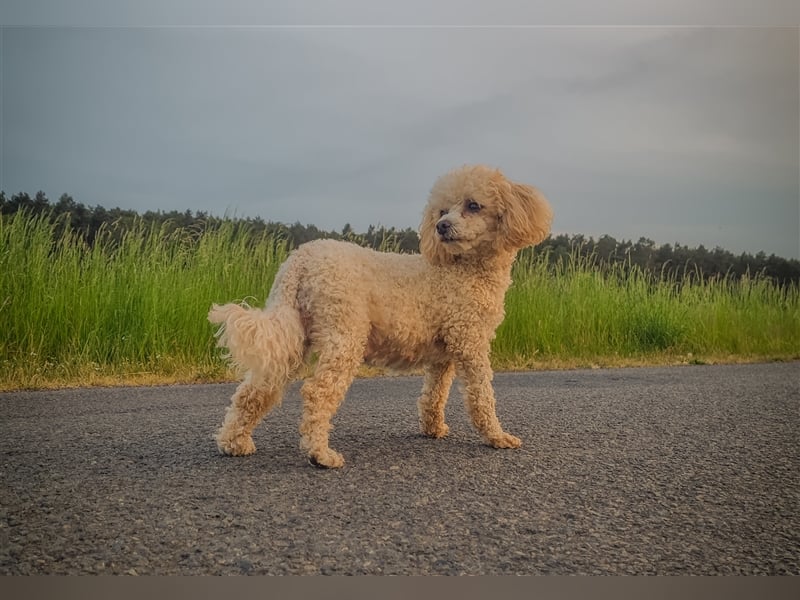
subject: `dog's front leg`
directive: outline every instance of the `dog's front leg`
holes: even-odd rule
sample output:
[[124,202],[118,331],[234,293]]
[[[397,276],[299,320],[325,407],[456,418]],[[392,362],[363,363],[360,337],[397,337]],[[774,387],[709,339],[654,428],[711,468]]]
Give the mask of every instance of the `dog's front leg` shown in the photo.
[[520,439],[504,431],[496,415],[496,403],[491,381],[493,376],[487,349],[486,355],[478,357],[470,356],[459,361],[459,370],[465,381],[465,403],[474,426],[484,438],[488,444],[496,448],[517,448],[522,444]]
[[422,393],[418,401],[418,409],[420,428],[423,434],[430,437],[439,438],[444,437],[449,433],[449,428],[445,422],[445,407],[455,373],[453,363],[430,365],[426,370]]

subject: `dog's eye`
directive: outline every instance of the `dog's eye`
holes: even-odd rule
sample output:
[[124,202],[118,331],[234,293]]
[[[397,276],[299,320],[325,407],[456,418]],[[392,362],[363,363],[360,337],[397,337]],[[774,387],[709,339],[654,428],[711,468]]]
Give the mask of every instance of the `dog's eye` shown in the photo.
[[467,201],[466,199],[466,208],[471,212],[478,212],[481,210],[482,206],[478,203],[472,199],[468,199]]
[[439,213],[440,218],[446,215],[449,212],[446,210],[440,210]]

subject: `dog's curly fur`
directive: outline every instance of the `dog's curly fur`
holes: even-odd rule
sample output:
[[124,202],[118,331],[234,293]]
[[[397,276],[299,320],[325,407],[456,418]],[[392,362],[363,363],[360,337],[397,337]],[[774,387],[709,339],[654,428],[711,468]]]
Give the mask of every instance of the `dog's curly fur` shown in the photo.
[[489,354],[491,341],[504,315],[504,295],[511,281],[511,266],[519,249],[539,243],[548,235],[552,218],[551,206],[535,188],[507,180],[500,171],[483,166],[465,166],[440,177],[433,186],[420,228],[420,255],[382,253],[344,242],[319,239],[299,246],[279,269],[264,310],[232,304],[212,306],[208,319],[219,326],[219,345],[228,348],[233,361],[248,372],[234,395],[216,439],[219,450],[228,455],[246,455],[256,451],[251,434],[258,422],[280,402],[285,387],[310,356],[318,357],[301,390],[304,401],[300,430],[302,445],[314,465],[337,468],[344,464],[343,456],[329,447],[330,423],[361,363],[398,368],[424,367],[424,385],[417,405],[422,434],[438,438],[448,434],[443,412],[455,374],[463,378],[465,401],[473,425],[491,447],[516,448],[522,441],[503,430],[496,415]]

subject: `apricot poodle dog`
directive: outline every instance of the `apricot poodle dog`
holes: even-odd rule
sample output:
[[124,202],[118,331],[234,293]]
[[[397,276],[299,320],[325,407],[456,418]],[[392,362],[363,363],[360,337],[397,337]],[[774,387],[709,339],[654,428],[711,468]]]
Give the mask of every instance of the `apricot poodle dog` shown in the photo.
[[496,417],[489,346],[504,315],[504,296],[510,284],[512,264],[519,249],[541,242],[550,231],[552,212],[545,198],[535,188],[507,180],[500,171],[483,166],[464,166],[440,177],[434,184],[420,225],[420,255],[383,253],[341,241],[319,240],[300,245],[280,267],[263,310],[234,304],[213,305],[208,316],[210,323],[221,324],[217,334],[220,346],[228,348],[231,360],[248,372],[238,387],[215,439],[222,454],[247,455],[256,451],[251,433],[263,417],[280,402],[286,385],[296,377],[305,363],[314,369],[302,385],[303,409],[300,427],[301,445],[313,465],[332,468],[344,465],[343,456],[328,446],[331,421],[362,362],[397,369],[424,368],[424,385],[417,405],[422,434],[439,439],[448,434],[443,412],[455,374],[463,379],[465,403],[473,425],[490,447],[517,448],[522,441],[504,430]]

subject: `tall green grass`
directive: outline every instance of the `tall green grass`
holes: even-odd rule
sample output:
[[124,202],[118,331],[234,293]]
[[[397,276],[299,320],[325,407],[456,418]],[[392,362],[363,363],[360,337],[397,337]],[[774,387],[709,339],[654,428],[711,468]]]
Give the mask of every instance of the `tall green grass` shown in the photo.
[[[255,233],[242,223],[226,222],[220,227],[206,232],[137,225],[131,230],[102,229],[91,247],[62,223],[21,213],[0,220],[0,389],[104,383],[219,380],[228,374],[218,354],[206,315],[211,303],[243,300],[261,306],[277,270],[289,251],[284,241]],[[764,278],[706,280],[696,277],[663,280],[635,268],[619,266],[604,270],[577,253],[553,267],[544,255],[524,252],[514,267],[514,283],[506,298],[506,316],[492,349],[496,369],[559,365],[618,364],[636,360],[663,362],[689,357],[696,361],[735,357],[751,359],[800,358],[800,291],[797,286],[780,288]]]
[[168,227],[147,227],[141,223],[119,235],[111,228],[101,230],[91,247],[67,228],[43,218],[18,213],[0,223],[0,387],[31,387],[61,380],[70,383],[118,378],[143,380],[176,377],[182,380],[202,377],[220,372],[206,315],[211,303],[245,299],[254,304],[263,304],[275,272],[288,253],[284,243],[265,236],[255,237],[232,222],[204,235],[179,229],[170,233]]
[[627,362],[700,362],[711,360],[761,359],[800,359],[800,288],[796,285],[782,288],[766,278],[758,276],[736,280],[727,277],[705,280],[701,274],[688,270],[681,279],[647,272],[636,266],[622,264],[600,267],[592,257],[583,257],[577,252],[552,266],[546,256],[525,252],[514,266],[514,282],[506,297],[506,319],[500,327],[493,348],[495,362],[506,365],[531,366],[538,361],[572,364],[619,364]]

